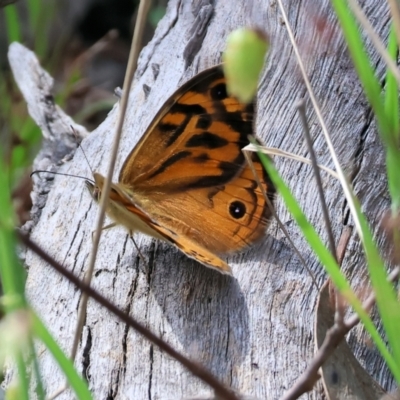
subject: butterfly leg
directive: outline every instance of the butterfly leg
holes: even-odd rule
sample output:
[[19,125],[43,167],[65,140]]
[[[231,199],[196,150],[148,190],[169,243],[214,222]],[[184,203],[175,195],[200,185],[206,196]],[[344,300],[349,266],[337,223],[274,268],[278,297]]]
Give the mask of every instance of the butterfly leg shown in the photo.
[[[107,225],[100,230],[106,230],[114,227],[118,225],[116,223],[112,223],[108,225]],[[92,231],[92,235],[91,233],[92,238],[92,242],[93,242],[95,231]]]
[[117,223],[112,223],[107,225],[103,227],[102,226],[102,230],[106,230],[114,227],[117,226]]
[[129,233],[129,235],[137,251],[139,256],[145,265],[149,268],[148,262],[147,261],[140,250],[140,249],[133,237],[133,231],[130,230]]

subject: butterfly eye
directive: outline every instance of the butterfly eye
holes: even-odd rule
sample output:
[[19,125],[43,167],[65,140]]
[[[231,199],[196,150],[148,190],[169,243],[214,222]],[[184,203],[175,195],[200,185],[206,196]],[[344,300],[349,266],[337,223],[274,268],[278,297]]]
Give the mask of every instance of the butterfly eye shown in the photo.
[[210,92],[211,96],[213,100],[222,100],[228,97],[227,95],[226,86],[224,83],[220,83],[212,88]]
[[239,219],[243,217],[244,216],[246,212],[246,208],[244,204],[242,202],[238,201],[233,201],[229,206],[229,212],[231,216],[235,219]]

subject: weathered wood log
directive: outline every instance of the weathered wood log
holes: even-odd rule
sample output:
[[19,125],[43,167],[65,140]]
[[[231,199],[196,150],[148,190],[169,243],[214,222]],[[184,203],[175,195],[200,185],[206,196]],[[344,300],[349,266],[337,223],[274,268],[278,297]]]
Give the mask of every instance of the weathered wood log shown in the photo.
[[[150,268],[143,264],[124,230],[117,228],[103,232],[92,285],[176,348],[200,362],[220,379],[243,394],[271,399],[281,396],[304,370],[314,351],[313,327],[317,290],[284,236],[273,221],[263,242],[242,254],[228,257],[234,278],[221,275],[189,259],[170,246],[140,235],[137,239],[142,252],[149,261]],[[131,94],[115,177],[126,157],[162,105],[181,84],[199,71],[219,63],[227,34],[236,27],[259,25],[268,32],[272,42],[271,52],[259,86],[256,133],[268,145],[304,156],[308,155],[295,105],[299,97],[306,94],[277,4],[270,2],[212,1],[194,2],[171,0],[166,15],[159,24],[153,39],[142,51]],[[286,2],[286,8],[335,147],[377,235],[381,214],[389,205],[385,176],[384,156],[375,125],[328,1],[315,1]],[[90,300],[76,366],[88,380],[96,399],[167,399],[199,396],[211,397],[211,390],[182,367]],[[34,210],[31,238],[76,274],[83,277],[92,244],[91,236],[98,209],[80,180],[56,175],[49,188],[38,187],[39,177],[35,177]],[[29,273],[26,287],[29,299],[67,353],[71,348],[81,294],[31,252],[26,253],[26,263]],[[81,151],[71,155],[69,121],[59,110],[42,109],[36,118],[50,133],[43,143],[52,144],[50,155],[39,155],[35,168],[45,163],[54,170],[87,176],[91,174]],[[327,239],[311,168],[293,161],[275,158],[276,166],[290,186],[317,230]],[[83,140],[82,145],[94,170],[106,173],[117,114],[117,105],[101,126]],[[36,86],[24,92],[29,106],[43,107],[50,97],[37,95],[41,91],[38,69],[32,65],[32,55],[15,46],[10,48],[10,58],[18,83],[23,86],[22,75],[38,80]],[[375,349],[365,346],[365,334],[357,328],[349,339],[360,362],[386,389],[394,385]],[[345,226],[352,224],[347,205],[338,182],[323,173],[325,191],[336,241]],[[277,212],[321,285],[326,275],[278,197]],[[357,236],[354,232],[342,266],[356,287],[365,288],[367,281],[363,255]],[[43,349],[38,353],[48,394],[62,386],[63,380],[48,352]],[[332,167],[328,150],[313,112],[309,111],[310,124],[319,163]],[[367,0],[363,6],[374,19],[375,28],[385,37],[389,29],[388,14],[383,4]],[[322,386],[317,386],[307,398],[322,398]],[[378,71],[382,71],[382,63],[375,57]],[[72,398],[70,391],[59,398]],[[67,154],[68,160],[58,165]]]

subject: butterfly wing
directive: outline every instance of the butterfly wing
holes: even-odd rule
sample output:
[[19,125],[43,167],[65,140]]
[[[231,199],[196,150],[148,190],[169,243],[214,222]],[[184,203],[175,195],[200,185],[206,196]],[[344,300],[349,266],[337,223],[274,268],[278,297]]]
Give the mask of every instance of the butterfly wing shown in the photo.
[[248,135],[253,133],[254,104],[243,105],[227,94],[224,76],[220,66],[202,72],[186,83],[173,95],[154,119],[138,144],[127,158],[121,170],[119,181],[137,191],[145,193],[156,192],[169,193],[182,192],[192,189],[205,188],[223,184],[229,181],[239,173],[245,162],[241,149],[248,144]]
[[[126,160],[121,170],[118,184],[113,186],[109,211],[112,218],[132,231],[138,230],[172,243],[188,256],[224,273],[230,273],[229,266],[216,255],[237,251],[255,242],[263,235],[270,216],[270,211],[241,150],[248,144],[248,135],[253,133],[254,104],[243,105],[227,94],[224,76],[219,66],[201,73],[186,83],[174,94],[157,115],[142,138]],[[252,160],[265,190],[272,201],[274,189],[255,154]]]

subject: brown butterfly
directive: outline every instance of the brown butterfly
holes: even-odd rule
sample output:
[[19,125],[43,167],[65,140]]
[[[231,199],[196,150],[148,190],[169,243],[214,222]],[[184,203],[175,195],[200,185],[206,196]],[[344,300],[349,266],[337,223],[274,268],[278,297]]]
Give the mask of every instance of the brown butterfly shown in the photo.
[[[225,79],[220,65],[199,73],[177,90],[157,114],[141,139],[126,159],[120,172],[118,184],[112,184],[107,213],[110,218],[126,227],[132,233],[138,231],[173,244],[186,255],[222,273],[231,273],[231,269],[218,255],[240,251],[258,240],[264,235],[271,213],[241,150],[248,144],[248,135],[253,134],[254,103],[242,104],[227,94]],[[253,163],[268,197],[273,200],[275,189],[255,153]],[[95,184],[87,180],[87,186],[95,200],[99,201],[105,178],[96,172],[94,176]]]

